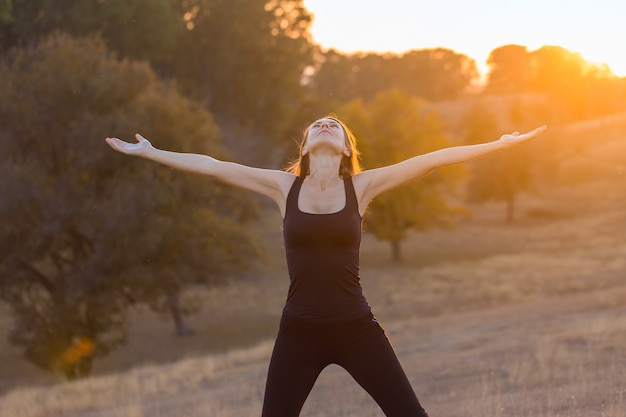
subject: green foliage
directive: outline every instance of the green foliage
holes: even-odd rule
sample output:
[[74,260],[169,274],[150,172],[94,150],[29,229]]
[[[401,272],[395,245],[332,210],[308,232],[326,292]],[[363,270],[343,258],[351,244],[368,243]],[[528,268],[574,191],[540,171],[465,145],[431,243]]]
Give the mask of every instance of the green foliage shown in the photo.
[[12,0],[0,0],[0,23],[4,23],[9,22],[11,21],[12,13]]
[[[379,94],[370,102],[366,104],[359,100],[347,104],[339,112],[339,116],[345,120],[361,141],[361,149],[365,168],[373,168],[393,164],[405,159],[452,145],[451,140],[444,131],[443,123],[436,114],[424,111],[424,102],[399,90],[389,90]],[[366,230],[378,238],[391,242],[394,260],[400,259],[399,244],[405,238],[408,230],[423,230],[433,227],[450,226],[455,218],[465,212],[453,203],[456,187],[463,174],[462,166],[444,168],[425,177],[379,196],[371,202],[365,220]]]
[[261,164],[276,161],[272,149],[277,145],[287,146],[294,133],[292,129],[294,112],[305,91],[301,81],[305,67],[312,63],[313,48],[308,30],[312,19],[301,0],[36,0],[23,0],[14,4],[9,20],[0,18],[0,53],[6,52],[10,47],[36,43],[43,36],[58,31],[80,36],[98,33],[109,48],[124,58],[147,60],[160,76],[176,79],[180,89],[188,96],[198,100],[212,113],[223,130],[226,145],[244,157],[243,162]]
[[227,157],[221,145],[220,134],[210,115],[201,106],[182,97],[174,85],[160,82],[146,63],[115,59],[99,38],[75,38],[58,33],[30,48],[13,49],[0,63],[0,143],[1,155],[0,196],[0,297],[12,307],[16,321],[11,340],[23,349],[27,360],[47,369],[59,368],[59,360],[77,338],[87,338],[95,343],[95,357],[106,354],[124,343],[124,310],[129,303],[144,302],[159,305],[164,296],[192,284],[210,284],[224,280],[235,270],[248,266],[259,253],[242,222],[254,214],[254,204],[244,196],[203,177],[174,172],[170,169],[115,153],[103,142],[106,135],[128,138],[139,128],[160,147]]
[[90,32],[97,28],[109,47],[125,57],[149,60],[154,65],[170,65],[173,54],[184,31],[184,22],[181,16],[179,2],[172,0],[135,0],[131,2],[124,0],[107,0],[105,1],[96,1],[96,9],[93,15],[94,20]]
[[[252,149],[260,154],[269,152],[267,143],[292,145],[284,140],[298,102],[303,98],[304,91],[301,80],[305,67],[311,64],[313,51],[308,31],[312,18],[300,0],[194,0],[187,2],[187,23],[189,29],[179,44],[175,71],[183,89],[191,95],[205,102],[224,129],[229,145],[240,154],[245,154],[251,142],[257,142],[257,147]],[[242,137],[247,138],[247,143],[242,142]]]
[[322,55],[319,67],[312,79],[312,89],[321,96],[330,96],[341,103],[360,98],[369,101],[378,93],[395,88],[402,90],[411,95],[434,101],[454,98],[464,91],[478,75],[475,62],[466,56],[444,48],[436,48],[410,51],[402,55],[381,55],[372,53],[348,55],[331,50]]
[[53,0],[21,0],[13,3],[11,21],[0,21],[0,32],[4,33],[3,43],[5,48],[17,45],[31,44],[54,31],[61,31],[76,35],[100,33],[108,46],[123,56],[149,60],[154,64],[166,62],[170,59],[177,42],[184,30],[184,23],[178,2],[174,0]]

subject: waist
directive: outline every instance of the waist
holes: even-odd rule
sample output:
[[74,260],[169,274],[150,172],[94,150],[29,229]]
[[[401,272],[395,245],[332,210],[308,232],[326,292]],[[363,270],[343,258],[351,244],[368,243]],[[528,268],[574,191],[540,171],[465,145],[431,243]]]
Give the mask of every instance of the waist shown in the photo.
[[361,318],[371,313],[371,308],[364,296],[354,297],[339,303],[335,302],[329,303],[323,300],[317,301],[309,299],[302,299],[292,294],[288,298],[283,310],[283,315],[299,321],[320,324],[347,322]]
[[280,325],[289,324],[297,325],[314,329],[314,328],[339,329],[364,321],[376,320],[373,313],[368,307],[367,311],[361,313],[355,317],[351,318],[339,318],[334,321],[313,321],[294,316],[287,311],[283,311],[280,322]]

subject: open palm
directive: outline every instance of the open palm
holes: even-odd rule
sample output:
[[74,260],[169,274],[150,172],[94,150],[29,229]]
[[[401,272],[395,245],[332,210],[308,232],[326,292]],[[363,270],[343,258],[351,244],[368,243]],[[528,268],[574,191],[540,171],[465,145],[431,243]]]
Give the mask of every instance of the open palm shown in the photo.
[[139,155],[143,154],[149,150],[152,146],[150,142],[142,136],[140,134],[136,134],[135,137],[137,141],[136,143],[132,143],[126,142],[117,138],[107,137],[105,140],[112,148],[122,153],[130,155]]
[[512,144],[517,143],[522,143],[531,139],[537,136],[543,132],[548,127],[544,125],[529,132],[522,134],[515,132],[510,134],[506,134],[500,137],[500,141],[505,142]]

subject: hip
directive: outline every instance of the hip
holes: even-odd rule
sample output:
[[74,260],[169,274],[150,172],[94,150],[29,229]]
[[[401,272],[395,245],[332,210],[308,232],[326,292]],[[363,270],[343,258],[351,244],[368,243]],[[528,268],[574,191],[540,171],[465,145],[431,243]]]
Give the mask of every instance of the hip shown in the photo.
[[295,318],[283,312],[280,323],[278,337],[290,339],[311,345],[319,345],[339,347],[359,346],[367,343],[367,342],[380,337],[386,338],[385,332],[381,324],[370,310],[366,314],[356,319],[325,323],[310,322]]

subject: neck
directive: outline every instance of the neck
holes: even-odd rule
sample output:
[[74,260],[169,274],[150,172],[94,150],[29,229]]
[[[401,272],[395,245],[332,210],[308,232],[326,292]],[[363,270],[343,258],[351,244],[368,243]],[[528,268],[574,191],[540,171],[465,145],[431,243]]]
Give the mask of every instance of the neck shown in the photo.
[[337,180],[339,179],[339,171],[341,160],[341,155],[310,155],[310,166],[309,181],[318,186],[319,186],[323,192],[327,187]]

